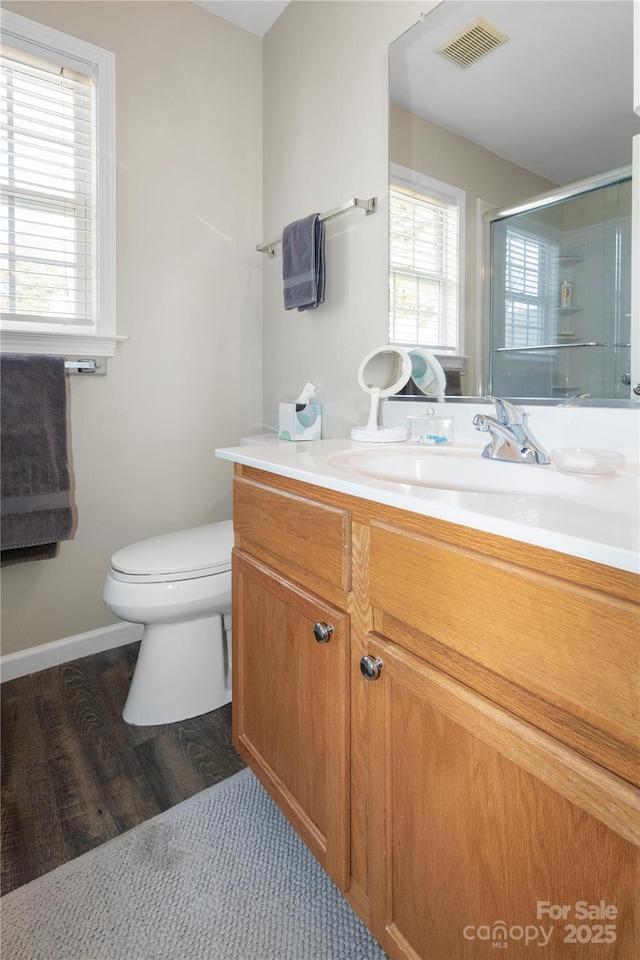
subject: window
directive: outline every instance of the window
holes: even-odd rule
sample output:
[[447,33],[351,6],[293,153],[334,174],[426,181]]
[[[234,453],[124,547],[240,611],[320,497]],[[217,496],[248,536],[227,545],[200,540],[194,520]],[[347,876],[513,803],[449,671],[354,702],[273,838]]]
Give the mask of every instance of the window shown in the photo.
[[390,193],[390,255],[389,334],[390,342],[402,345],[421,345],[440,355],[459,355],[462,351],[462,253],[460,239],[463,227],[464,205],[464,192],[411,171],[393,166]]
[[71,353],[89,349],[97,355],[112,355],[115,349],[115,302],[114,75],[113,54],[15,15],[3,13],[3,42],[0,66],[2,89],[2,149],[0,231],[0,305],[2,312],[3,348],[28,352]]
[[504,347],[523,347],[547,343],[555,334],[555,317],[553,292],[557,287],[555,263],[557,263],[558,249],[557,245],[520,231],[507,228],[505,240],[505,330]]

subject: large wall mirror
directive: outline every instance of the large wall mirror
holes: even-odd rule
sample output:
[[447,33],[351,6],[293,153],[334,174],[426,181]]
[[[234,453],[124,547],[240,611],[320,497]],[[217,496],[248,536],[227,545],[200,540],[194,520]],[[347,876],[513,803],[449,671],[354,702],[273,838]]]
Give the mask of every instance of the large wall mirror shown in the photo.
[[588,397],[590,403],[628,401],[632,395],[631,359],[640,344],[631,344],[631,255],[632,139],[640,124],[633,110],[633,2],[619,0],[444,0],[390,46],[390,342],[405,346],[422,345],[437,355],[449,373],[452,392],[565,402],[572,397]]

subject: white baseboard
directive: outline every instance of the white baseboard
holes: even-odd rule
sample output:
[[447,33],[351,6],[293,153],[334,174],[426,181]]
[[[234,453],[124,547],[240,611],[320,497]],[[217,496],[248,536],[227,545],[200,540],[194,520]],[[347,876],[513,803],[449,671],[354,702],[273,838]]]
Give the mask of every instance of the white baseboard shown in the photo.
[[122,622],[105,627],[0,657],[0,674],[2,683],[31,673],[93,654],[118,647],[142,639],[143,625]]

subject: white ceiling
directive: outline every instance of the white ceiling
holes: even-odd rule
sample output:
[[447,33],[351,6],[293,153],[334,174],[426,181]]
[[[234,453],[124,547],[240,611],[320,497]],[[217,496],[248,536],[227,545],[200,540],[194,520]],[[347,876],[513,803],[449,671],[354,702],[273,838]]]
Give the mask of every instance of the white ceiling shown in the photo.
[[283,11],[288,6],[289,0],[218,0],[192,0],[198,5],[217,16],[227,20],[260,37],[264,36]]
[[[632,107],[633,32],[631,0],[447,0],[392,44],[390,58],[391,101],[560,185],[631,162],[631,137],[639,128]],[[433,51],[480,16],[509,37],[509,41],[465,70]]]

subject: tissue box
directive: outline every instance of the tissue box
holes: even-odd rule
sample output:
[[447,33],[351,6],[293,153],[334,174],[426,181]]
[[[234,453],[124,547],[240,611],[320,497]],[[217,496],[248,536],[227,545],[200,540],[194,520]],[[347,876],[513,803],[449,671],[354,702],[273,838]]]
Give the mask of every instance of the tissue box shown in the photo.
[[322,405],[317,403],[304,404],[292,402],[281,402],[279,406],[279,439],[295,441],[306,440],[321,440]]

